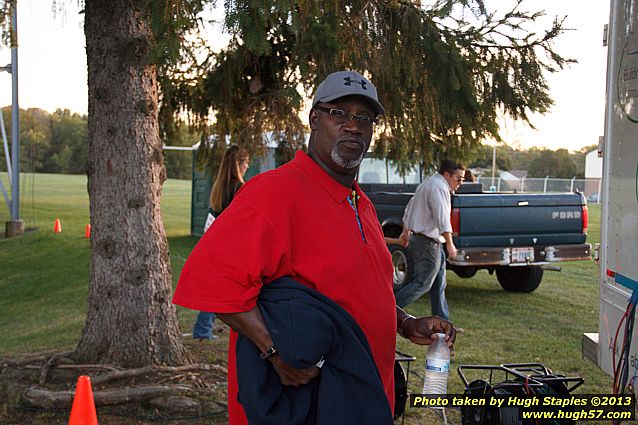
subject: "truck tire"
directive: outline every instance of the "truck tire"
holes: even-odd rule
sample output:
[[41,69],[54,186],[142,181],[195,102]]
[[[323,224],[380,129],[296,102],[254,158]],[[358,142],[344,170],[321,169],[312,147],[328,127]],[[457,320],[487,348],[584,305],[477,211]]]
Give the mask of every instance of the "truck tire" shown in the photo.
[[532,292],[540,285],[543,275],[543,270],[539,267],[502,267],[496,269],[497,279],[504,290],[512,292]]
[[403,287],[404,285],[412,280],[414,268],[413,258],[409,249],[399,245],[391,245],[390,249],[394,271],[393,272],[393,283],[395,292]]

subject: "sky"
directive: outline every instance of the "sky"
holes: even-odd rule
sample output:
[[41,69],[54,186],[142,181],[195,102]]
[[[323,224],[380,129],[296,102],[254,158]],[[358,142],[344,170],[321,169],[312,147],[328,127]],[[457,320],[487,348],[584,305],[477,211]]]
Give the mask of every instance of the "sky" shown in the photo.
[[[547,16],[533,24],[530,29],[538,31],[549,26],[554,16],[567,16],[566,26],[574,29],[562,35],[555,45],[557,52],[564,56],[577,59],[578,63],[556,74],[548,75],[550,95],[556,103],[546,115],[531,115],[536,131],[524,124],[503,120],[501,134],[507,144],[515,148],[546,147],[552,149],[564,148],[575,150],[598,143],[598,137],[603,135],[605,96],[605,80],[607,48],[602,45],[604,25],[608,22],[609,2],[600,0],[589,2],[578,0],[526,0],[525,9],[544,10]],[[83,20],[77,0],[65,1],[63,11],[53,12],[50,0],[18,0],[19,104],[22,109],[36,107],[52,112],[59,108],[85,114],[88,110],[85,41],[83,31]],[[0,71],[0,106],[10,105],[11,101],[11,75]],[[10,49],[0,47],[0,67],[11,63]],[[503,0],[487,0],[488,7],[503,6]],[[225,39],[217,34],[211,34],[209,39]]]

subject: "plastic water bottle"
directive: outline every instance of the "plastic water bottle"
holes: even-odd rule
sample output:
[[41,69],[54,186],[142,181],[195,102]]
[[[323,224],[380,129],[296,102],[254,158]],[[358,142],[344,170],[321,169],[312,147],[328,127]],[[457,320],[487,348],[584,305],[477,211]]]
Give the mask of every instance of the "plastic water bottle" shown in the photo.
[[445,340],[445,334],[441,333],[437,333],[437,339],[431,343],[427,351],[425,366],[425,376],[423,390],[423,394],[447,394],[447,384],[449,372],[450,358],[450,351]]

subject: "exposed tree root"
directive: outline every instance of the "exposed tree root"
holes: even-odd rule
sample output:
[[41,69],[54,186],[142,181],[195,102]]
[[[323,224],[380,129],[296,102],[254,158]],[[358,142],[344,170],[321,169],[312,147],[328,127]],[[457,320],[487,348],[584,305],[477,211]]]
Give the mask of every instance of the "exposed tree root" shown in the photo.
[[[11,369],[20,376],[20,370],[40,370],[37,378],[38,386],[23,387],[21,400],[31,407],[42,409],[68,409],[72,404],[75,392],[67,389],[71,382],[61,389],[59,383],[56,390],[44,387],[51,372],[56,369],[77,370],[78,374],[90,371],[100,373],[91,376],[96,406],[102,406],[144,402],[164,397],[173,401],[173,408],[181,406],[191,409],[198,403],[194,398],[189,402],[183,395],[212,395],[215,389],[223,385],[228,369],[219,365],[202,363],[182,366],[150,366],[133,369],[122,369],[112,365],[94,364],[68,364],[70,352],[31,356],[26,359],[29,363],[22,359],[3,362],[2,369]],[[110,385],[117,381],[121,382],[120,386]],[[211,381],[211,374],[217,378]],[[109,388],[98,388],[109,385]]]
[[53,353],[36,353],[32,354],[28,354],[21,357],[17,359],[4,359],[2,366],[5,367],[17,367],[30,364],[44,361],[49,358],[53,355],[56,355]]
[[60,359],[66,357],[73,352],[62,352],[52,356],[43,364],[41,368],[39,380],[38,382],[41,386],[45,384],[48,373],[51,367]]
[[15,423],[24,423],[24,416],[43,414],[26,412],[68,412],[75,396],[75,384],[79,375],[89,375],[91,379],[95,404],[102,407],[101,414],[110,415],[115,424],[121,425],[128,422],[119,419],[118,412],[134,412],[142,418],[157,415],[171,415],[191,417],[201,421],[193,424],[223,424],[226,407],[226,344],[205,344],[186,339],[199,363],[182,366],[151,366],[129,369],[107,364],[76,364],[71,357],[72,352],[30,354],[19,358],[0,360],[0,414],[9,412],[15,419]]
[[[190,387],[173,385],[175,386],[146,386],[128,387],[117,389],[102,391],[94,391],[94,398],[96,406],[100,406],[140,402],[167,395],[179,395],[194,390]],[[74,395],[74,391],[54,391],[38,388],[29,388],[23,394],[23,400],[33,407],[48,409],[69,408],[72,403]]]
[[[59,364],[55,366],[55,369],[66,369],[89,370],[95,370],[112,371],[123,370],[120,368],[115,366],[104,364],[105,365],[99,364]],[[36,369],[41,370],[42,366],[28,364],[21,367],[27,369]]]
[[214,370],[227,375],[227,369],[219,365],[205,364],[195,364],[177,367],[161,366],[151,366],[135,369],[127,369],[119,370],[97,376],[91,379],[94,385],[99,385],[111,381],[136,377],[153,373],[177,373],[201,370],[209,371]]

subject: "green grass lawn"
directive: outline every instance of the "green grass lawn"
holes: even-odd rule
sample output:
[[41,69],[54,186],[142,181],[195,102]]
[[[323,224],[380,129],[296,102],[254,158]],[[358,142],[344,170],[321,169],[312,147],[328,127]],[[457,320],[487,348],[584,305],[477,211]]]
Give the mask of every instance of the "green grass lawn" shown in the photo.
[[[86,225],[89,221],[89,211],[86,176],[75,175],[27,174],[21,181],[21,215],[28,230],[23,238],[0,239],[0,356],[47,350],[72,350],[80,336],[86,314],[90,253],[90,242],[84,238]],[[174,283],[176,281],[186,258],[196,242],[195,238],[189,236],[190,222],[190,181],[180,180],[168,180],[164,185],[162,212],[169,241]],[[192,322],[195,313],[178,307],[181,322],[186,330]],[[4,224],[10,217],[4,201],[0,210],[1,235],[4,235]],[[56,217],[61,219],[62,233],[54,235],[53,228]],[[8,184],[6,173],[0,175],[6,188]]]
[[[85,316],[90,254],[90,244],[84,237],[84,229],[88,221],[88,199],[85,176],[35,174],[25,176],[22,193],[22,214],[28,227],[38,228],[22,237],[0,240],[0,357],[30,352],[49,350],[63,351],[72,349],[79,338]],[[462,279],[450,271],[447,291],[452,320],[466,331],[457,338],[455,364],[498,364],[506,362],[542,362],[552,369],[567,375],[581,375],[585,380],[581,393],[609,393],[611,379],[596,366],[581,357],[581,335],[585,332],[598,332],[598,268],[593,261],[563,263],[561,272],[546,272],[541,286],[532,294],[516,294],[503,291],[494,277],[483,270],[471,279]],[[190,217],[190,181],[169,180],[165,183],[162,210],[169,240],[174,282],[197,239],[189,237]],[[419,357],[411,368],[422,376],[423,361],[426,348],[407,343],[400,338],[399,349]],[[600,205],[589,205],[590,219],[589,242],[599,242]],[[426,297],[406,309],[413,315],[429,314],[429,301]],[[185,331],[190,328],[195,312],[178,308],[180,323]],[[461,381],[455,373],[450,378],[450,389],[456,393],[463,392]],[[62,219],[62,234],[52,234],[55,217]],[[419,392],[418,376],[411,375],[411,391]],[[0,208],[0,222],[8,221],[7,208]],[[6,174],[0,176],[7,187]],[[409,415],[420,415],[410,408]]]

